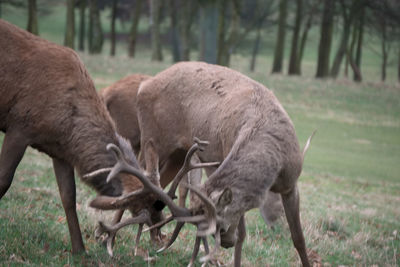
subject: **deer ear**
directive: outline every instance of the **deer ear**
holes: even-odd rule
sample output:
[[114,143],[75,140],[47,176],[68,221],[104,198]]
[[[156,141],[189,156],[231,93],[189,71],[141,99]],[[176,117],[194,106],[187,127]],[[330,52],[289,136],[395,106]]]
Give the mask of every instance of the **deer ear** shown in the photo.
[[217,203],[218,206],[223,207],[231,203],[232,201],[233,196],[232,195],[232,190],[229,188],[225,188],[224,190],[219,197]]

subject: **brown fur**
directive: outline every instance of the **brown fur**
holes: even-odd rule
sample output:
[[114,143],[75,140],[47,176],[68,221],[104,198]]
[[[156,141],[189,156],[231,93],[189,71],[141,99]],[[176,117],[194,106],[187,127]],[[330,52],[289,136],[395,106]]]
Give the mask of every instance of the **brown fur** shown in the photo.
[[[129,140],[135,152],[138,157],[140,150],[140,130],[137,116],[136,103],[137,93],[140,83],[150,78],[151,76],[140,74],[132,74],[101,90],[99,93],[111,116],[114,121],[119,134]],[[180,153],[174,153],[170,158],[161,168],[160,173],[160,187],[165,188],[175,176],[183,163],[184,154]],[[151,205],[155,202],[155,198],[148,197],[145,199],[142,198],[129,207],[130,211],[135,214],[143,208],[149,209],[153,216],[157,219],[162,218],[158,211],[153,209]],[[124,190],[128,192],[135,191],[143,186],[138,180],[133,180],[123,179]],[[194,183],[201,179],[201,170],[192,170],[188,175]],[[184,206],[187,192],[187,189],[181,187],[179,199],[180,206]],[[114,222],[120,222],[116,217]],[[120,212],[118,212],[117,217],[120,218]],[[140,165],[145,166],[145,161]],[[159,221],[153,221],[154,224]]]
[[[301,171],[303,159],[292,122],[272,92],[262,85],[235,71],[224,67],[196,62],[185,62],[176,64],[141,84],[138,94],[137,104],[142,146],[150,141],[154,143],[160,162],[165,161],[172,154],[179,150],[186,151],[191,145],[194,137],[211,142],[205,151],[197,153],[202,162],[223,162],[216,170],[209,170],[209,179],[203,184],[203,189],[209,197],[215,201],[218,214],[223,220],[218,223],[222,230],[221,244],[226,247],[235,245],[235,266],[240,265],[241,247],[245,236],[244,213],[249,210],[260,206],[268,190],[281,194],[294,243],[305,266],[309,265],[303,236],[300,224],[298,206],[298,196],[296,183]],[[155,169],[159,162],[154,162]]]
[[150,76],[141,74],[134,74],[128,76],[109,86],[102,89],[99,93],[105,104],[111,116],[115,123],[118,133],[129,140],[134,150],[136,155],[138,155],[140,148],[140,131],[137,118],[136,105],[136,97],[139,86],[141,82],[151,77]]
[[[137,157],[140,150],[140,130],[137,115],[136,104],[137,94],[140,84],[152,76],[140,74],[132,74],[101,90],[99,93],[115,123],[118,133],[129,140],[135,152]],[[283,213],[283,205],[282,207],[280,196],[272,192],[268,192],[266,204],[259,208],[267,225],[272,225],[276,219],[280,217]],[[160,183],[163,188],[171,182],[171,180],[176,174],[183,162],[183,157],[175,154],[172,154],[166,164],[160,168]],[[201,179],[201,170],[194,170],[188,174],[195,184],[199,182],[197,180]],[[132,188],[136,189],[141,186],[139,180],[131,180],[130,184],[124,183],[124,189]],[[181,187],[179,200],[180,206],[183,206],[187,191]]]
[[[47,154],[52,157],[61,197],[66,214],[71,237],[73,252],[83,251],[84,249],[75,208],[75,187],[73,167],[75,167],[79,174],[84,174],[100,168],[109,167],[115,163],[115,158],[105,149],[108,143],[119,144],[113,123],[108,113],[97,94],[93,83],[80,59],[73,50],[51,43],[27,32],[3,20],[0,20],[0,130],[6,132],[0,156],[0,198],[5,194],[11,184],[15,170],[27,146],[31,146]],[[122,193],[121,181],[117,179],[111,183],[105,183],[106,174],[83,180],[97,190],[100,194],[116,196]]]

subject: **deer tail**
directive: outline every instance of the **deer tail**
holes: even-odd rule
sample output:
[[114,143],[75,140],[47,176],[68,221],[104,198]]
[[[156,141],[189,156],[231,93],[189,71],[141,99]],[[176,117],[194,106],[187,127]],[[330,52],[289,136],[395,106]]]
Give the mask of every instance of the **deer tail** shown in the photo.
[[316,131],[315,129],[309,138],[308,138],[306,143],[304,147],[302,153],[304,159],[304,157],[310,145],[312,139],[316,132]]

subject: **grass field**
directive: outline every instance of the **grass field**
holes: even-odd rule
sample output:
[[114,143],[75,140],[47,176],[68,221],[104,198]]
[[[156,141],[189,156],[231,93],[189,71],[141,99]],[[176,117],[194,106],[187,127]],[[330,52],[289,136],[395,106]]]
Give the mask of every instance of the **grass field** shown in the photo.
[[[271,62],[271,56],[260,57],[258,71],[248,73],[248,57],[238,54],[233,57],[232,67],[248,75],[274,91],[294,122],[299,139],[302,146],[314,128],[318,131],[306,156],[303,173],[299,181],[301,201],[301,216],[307,245],[310,250],[310,259],[318,266],[400,266],[400,146],[400,86],[393,80],[383,84],[371,78],[358,85],[345,79],[333,80],[316,80],[311,77],[316,65],[311,58],[304,62],[306,76],[302,77],[291,77],[280,75],[266,75]],[[109,258],[105,249],[98,244],[93,235],[99,217],[109,222],[112,213],[95,211],[87,206],[95,193],[77,179],[78,214],[87,251],[85,255],[71,255],[68,229],[58,192],[50,158],[29,148],[16,172],[12,186],[0,202],[0,266],[128,266],[134,263],[140,266],[184,266],[189,262],[194,241],[194,227],[186,226],[173,246],[164,253],[156,254],[157,248],[151,245],[148,235],[144,234],[140,247],[143,255],[148,253],[152,260],[147,262],[141,257],[132,258],[136,227],[128,227],[118,234],[114,251],[115,257]],[[246,213],[247,232],[242,261],[243,266],[296,266],[300,264],[297,254],[292,244],[286,221],[282,220],[272,229],[267,228],[257,210]],[[170,65],[170,57],[161,63],[150,62],[148,50],[142,48],[135,59],[129,59],[120,45],[117,57],[111,58],[106,55],[92,56],[84,53],[80,54],[98,88],[103,88],[128,74],[140,72],[153,75]],[[217,257],[225,264],[232,264],[233,249],[222,249]],[[371,56],[365,68],[366,73],[379,77],[375,70],[380,69]],[[46,38],[59,40],[59,36],[51,28],[43,33]],[[163,230],[168,234],[172,233],[173,225]],[[396,73],[393,67],[389,73]],[[3,137],[0,133],[0,145]]]

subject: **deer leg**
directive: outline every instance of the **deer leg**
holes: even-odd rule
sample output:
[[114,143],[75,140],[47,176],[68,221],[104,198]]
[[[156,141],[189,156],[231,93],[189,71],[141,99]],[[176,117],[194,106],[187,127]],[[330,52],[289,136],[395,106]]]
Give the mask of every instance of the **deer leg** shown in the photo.
[[238,232],[238,237],[235,245],[234,260],[234,266],[236,267],[240,267],[241,265],[241,258],[242,246],[244,242],[246,235],[245,219],[243,214],[243,216],[240,219],[237,230]]
[[0,199],[3,197],[11,185],[16,169],[24,154],[27,147],[26,143],[25,138],[16,132],[12,133],[11,132],[7,132],[4,138],[1,150],[0,157]]
[[53,158],[53,164],[55,172],[57,182],[62,203],[66,216],[71,239],[72,247],[72,252],[76,253],[85,251],[76,210],[76,190],[74,176],[74,171],[73,167],[69,164],[61,160]]
[[302,230],[300,221],[299,206],[299,198],[298,189],[296,185],[289,193],[285,194],[281,194],[284,208],[286,216],[290,230],[293,243],[298,252],[301,259],[302,265],[306,267],[310,266],[308,259],[306,248],[305,241]]

